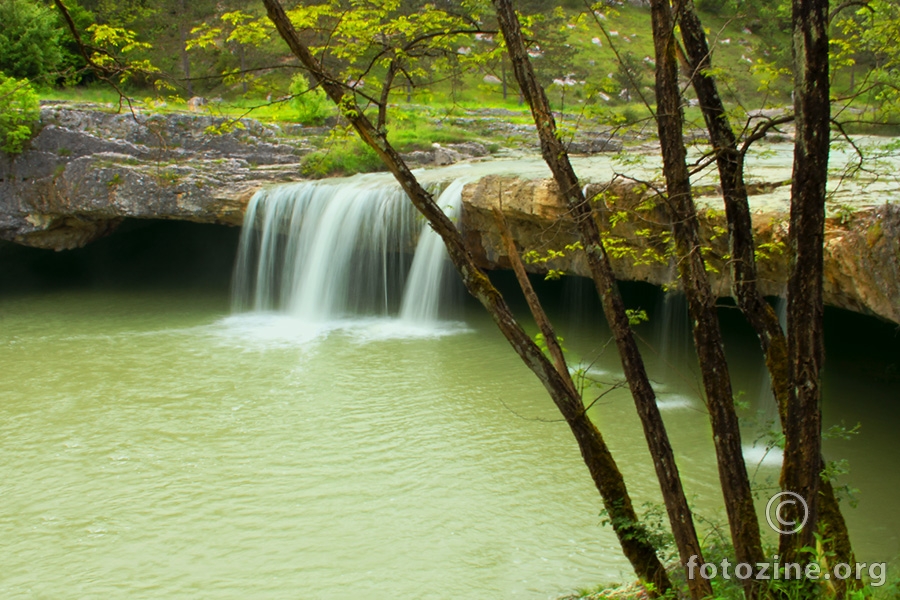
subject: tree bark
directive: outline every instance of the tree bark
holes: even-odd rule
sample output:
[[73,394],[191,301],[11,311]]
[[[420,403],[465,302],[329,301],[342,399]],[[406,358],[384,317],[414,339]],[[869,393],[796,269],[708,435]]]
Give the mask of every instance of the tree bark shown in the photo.
[[188,32],[188,23],[186,5],[185,0],[179,0],[179,9],[180,7],[179,20],[180,50],[181,55],[182,67],[185,80],[186,90],[189,97],[193,97],[193,87],[191,78],[190,61],[190,57],[186,48]]
[[[656,63],[657,122],[667,189],[667,203],[673,220],[672,224],[680,277],[693,323],[693,337],[699,360],[716,449],[719,475],[737,561],[754,565],[763,560],[760,532],[743,456],[739,426],[715,303],[701,251],[702,244],[699,232],[699,224],[692,196],[683,135],[683,118],[680,92],[678,88],[673,16],[668,0],[650,0]],[[747,597],[756,598],[759,586],[754,578],[743,580]]]
[[[651,453],[675,539],[683,566],[695,555],[702,563],[702,556],[691,513],[686,500],[672,449],[639,351],[631,329],[626,311],[591,207],[585,198],[562,142],[557,138],[555,121],[546,95],[536,78],[530,62],[518,19],[510,0],[493,0],[499,23],[520,91],[531,108],[540,139],[543,158],[551,169],[561,193],[571,208],[584,245],[593,280],[615,340]],[[695,579],[687,578],[693,598],[700,598],[711,594],[709,582],[699,577]]]
[[502,206],[498,205],[493,208],[494,217],[513,270],[534,319],[544,338],[549,353],[558,372],[570,385],[573,396],[578,394],[570,375],[562,349],[557,339],[555,331],[541,304],[537,295],[530,281],[524,264],[517,250],[513,236],[506,219],[502,212]]
[[581,398],[573,395],[565,380],[517,322],[505,301],[465,247],[462,237],[431,196],[420,184],[396,151],[366,117],[351,95],[345,95],[343,87],[322,66],[302,42],[278,0],[263,0],[269,16],[281,36],[312,77],[338,106],[363,140],[378,154],[417,208],[441,237],[467,289],[486,309],[516,352],[543,384],[572,431],[593,480],[600,493],[624,552],[640,578],[653,584],[657,592],[664,592],[671,587],[664,569],[639,523],[622,476],[599,431],[586,414]]
[[[692,0],[680,0],[675,4],[686,54],[688,75],[698,98],[716,157],[728,224],[733,276],[733,293],[738,305],[758,336],[769,372],[783,430],[787,429],[787,409],[791,392],[787,340],[773,308],[766,302],[757,285],[757,270],[748,195],[743,175],[743,157],[737,146],[737,140],[717,89],[716,81],[708,73],[711,68],[711,57],[706,37]],[[829,482],[823,481],[819,496],[821,504],[819,518],[825,529],[826,546],[835,554],[834,561],[849,564],[855,563],[848,531],[832,486]],[[834,582],[839,591],[846,587],[848,579]]]
[[[788,340],[790,379],[793,390],[786,412],[785,454],[781,488],[797,493],[806,500],[809,524],[794,535],[781,535],[779,548],[784,560],[804,562],[809,560],[799,549],[814,544],[814,534],[819,512],[819,492],[822,468],[821,449],[821,401],[820,373],[824,359],[823,340],[823,261],[826,187],[829,146],[830,115],[827,19],[828,15],[828,0],[792,0],[794,79],[795,139],[790,221],[791,268],[788,284]],[[789,517],[798,519],[803,516],[794,513]]]
[[387,116],[387,110],[390,93],[398,68],[397,59],[395,58],[390,62],[379,100],[376,127],[379,131],[385,131]]

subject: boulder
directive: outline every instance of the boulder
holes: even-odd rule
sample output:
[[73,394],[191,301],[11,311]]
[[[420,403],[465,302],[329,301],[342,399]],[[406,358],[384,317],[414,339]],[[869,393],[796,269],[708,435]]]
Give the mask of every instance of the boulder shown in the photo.
[[569,143],[568,148],[568,152],[576,154],[591,154],[605,152],[620,152],[623,147],[623,143],[608,136],[597,136],[585,139],[577,139]]

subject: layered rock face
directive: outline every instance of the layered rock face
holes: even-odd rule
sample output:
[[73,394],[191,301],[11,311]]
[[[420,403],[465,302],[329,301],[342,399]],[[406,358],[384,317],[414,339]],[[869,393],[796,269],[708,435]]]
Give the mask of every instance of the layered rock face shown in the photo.
[[45,105],[41,115],[41,129],[24,154],[13,158],[0,155],[0,238],[35,247],[59,250],[80,247],[114,230],[124,217],[189,220],[240,226],[247,201],[261,185],[297,178],[299,157],[310,149],[300,140],[282,141],[279,128],[248,120],[220,136],[205,133],[208,127],[221,127],[227,120],[195,115],[144,115],[125,112],[118,114]]
[[[242,127],[217,136],[206,133],[208,127],[221,127],[225,120],[195,115],[140,116],[48,106],[42,109],[43,127],[26,152],[15,158],[0,155],[0,238],[29,246],[58,250],[81,247],[115,230],[124,218],[172,219],[240,226],[249,198],[262,186],[298,180],[300,157],[311,149],[300,135],[286,136],[278,127],[245,120]],[[460,225],[468,247],[485,269],[510,267],[491,210],[499,201],[522,252],[534,251],[539,259],[526,265],[537,274],[551,270],[588,276],[585,255],[576,247],[577,231],[552,181],[489,176],[465,187]],[[900,203],[860,209],[828,220],[825,253],[825,302],[831,305],[900,322]],[[667,217],[647,191],[633,185],[595,186],[588,187],[618,278],[677,287],[676,271],[669,253]],[[770,211],[754,213],[761,290],[768,295],[783,295],[789,270],[786,257],[787,213]],[[700,220],[707,245],[703,250],[716,294],[730,296],[727,232],[721,205],[713,195],[707,203],[700,199]]]
[[[464,191],[461,225],[468,246],[484,268],[509,268],[509,261],[494,222],[492,207],[500,202],[521,252],[536,251],[539,261],[526,262],[526,268],[536,273],[546,273],[551,270],[586,276],[590,275],[584,252],[572,247],[578,240],[575,226],[553,180],[521,180],[490,176],[470,185]],[[827,221],[825,255],[825,303],[900,323],[900,204],[893,203],[867,208]],[[596,213],[617,278],[672,287],[678,286],[674,261],[668,254],[669,229],[664,211],[653,203],[652,194],[635,185],[601,186],[588,186],[588,195],[593,196]],[[759,286],[765,295],[784,295],[790,267],[787,258],[788,229],[786,212],[756,212],[753,217],[758,258]],[[702,234],[707,243],[703,251],[709,267],[713,290],[720,296],[729,296],[731,284],[726,225],[723,211],[704,207],[701,200],[699,212]]]

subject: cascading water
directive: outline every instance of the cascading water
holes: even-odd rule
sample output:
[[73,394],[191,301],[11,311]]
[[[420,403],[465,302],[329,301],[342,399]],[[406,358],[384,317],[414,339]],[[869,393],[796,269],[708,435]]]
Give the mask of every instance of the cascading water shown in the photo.
[[[416,211],[400,188],[379,176],[361,176],[339,183],[305,183],[280,186],[257,193],[250,202],[245,218],[235,270],[233,301],[235,312],[281,312],[306,321],[319,323],[357,316],[383,316],[400,314],[402,320],[414,324],[429,324],[438,320],[445,292],[449,260],[440,238],[426,225],[421,227]],[[459,207],[463,182],[454,181],[437,200],[452,218]]]
[[[778,431],[780,424],[777,404],[771,386],[771,379],[767,366],[762,364],[759,379],[760,386],[757,401],[757,419],[762,430],[758,434],[768,437],[765,430],[772,429]],[[781,449],[774,447],[767,447],[764,442],[758,440],[750,446],[745,446],[744,455],[749,464],[766,464],[772,466],[781,466],[783,455]],[[787,308],[786,293],[776,299],[775,309],[782,329],[786,331]]]
[[[679,291],[668,291],[661,298],[655,311],[655,319],[654,336],[659,365],[655,375],[663,380],[675,377],[686,372],[690,358],[687,353],[688,349],[692,347],[692,338],[686,300],[683,294]],[[675,263],[670,263],[666,281],[677,281],[678,275]]]
[[[400,310],[401,320],[422,325],[438,321],[441,299],[446,296],[448,285],[448,275],[452,275],[451,264],[442,240],[438,234],[426,223],[422,228],[415,256],[411,267]],[[460,208],[464,180],[456,179],[441,194],[437,202],[450,219],[456,219]]]

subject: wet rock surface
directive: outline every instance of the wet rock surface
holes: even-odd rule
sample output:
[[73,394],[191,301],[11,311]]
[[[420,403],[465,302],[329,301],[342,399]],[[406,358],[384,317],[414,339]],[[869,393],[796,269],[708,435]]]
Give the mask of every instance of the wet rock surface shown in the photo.
[[[0,156],[0,238],[26,245],[57,250],[79,247],[113,231],[124,217],[170,219],[239,225],[248,199],[261,185],[298,178],[300,157],[311,149],[303,138],[286,138],[281,128],[245,118],[236,126],[228,119],[188,114],[144,115],[139,112],[115,113],[53,105],[42,106],[40,130],[21,156]],[[209,134],[210,128],[227,129],[222,134]]]

